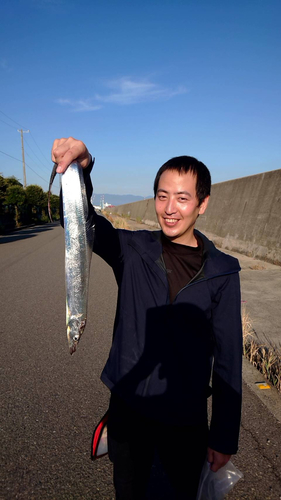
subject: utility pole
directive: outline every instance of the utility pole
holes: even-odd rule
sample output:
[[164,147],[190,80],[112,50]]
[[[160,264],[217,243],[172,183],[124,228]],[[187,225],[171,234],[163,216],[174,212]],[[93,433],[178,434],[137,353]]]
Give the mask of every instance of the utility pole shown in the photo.
[[16,130],[21,133],[21,137],[22,151],[23,169],[24,185],[24,190],[26,187],[26,176],[25,165],[24,148],[23,133],[29,133],[29,130],[25,131],[21,129],[20,130]]

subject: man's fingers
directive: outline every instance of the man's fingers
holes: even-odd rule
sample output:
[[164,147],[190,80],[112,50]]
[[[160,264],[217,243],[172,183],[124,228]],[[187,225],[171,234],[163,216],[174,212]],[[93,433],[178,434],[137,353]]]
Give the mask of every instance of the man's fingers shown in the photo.
[[75,160],[78,160],[83,168],[86,168],[88,165],[90,160],[90,156],[88,151],[85,145],[82,141],[70,137],[66,138],[56,139],[53,144],[52,153],[52,158],[53,162],[58,164],[57,172],[62,174],[66,170],[69,164]]
[[210,468],[213,472],[217,472],[220,468],[227,464],[231,457],[231,455],[229,455],[223,454],[211,449],[212,448],[208,448],[208,452],[207,459],[210,464]]
[[67,168],[76,158],[75,151],[71,150],[66,151],[66,152],[60,160],[58,164],[57,171],[59,173],[64,173]]
[[219,464],[213,463],[212,463],[210,467],[210,468],[212,472],[216,472],[218,471],[220,467]]
[[51,156],[54,163],[58,163],[59,161],[63,156],[63,154],[66,152],[66,148],[64,152],[63,144],[68,140],[66,138],[62,138],[60,139],[56,139],[53,144]]

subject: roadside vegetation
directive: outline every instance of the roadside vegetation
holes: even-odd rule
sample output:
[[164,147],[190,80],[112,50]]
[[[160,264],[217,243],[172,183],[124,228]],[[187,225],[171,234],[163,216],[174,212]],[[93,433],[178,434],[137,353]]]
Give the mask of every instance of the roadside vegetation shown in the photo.
[[105,210],[103,210],[102,213],[112,224],[115,228],[124,229],[130,229],[130,228],[126,219],[129,219],[122,216],[116,215],[115,214],[111,214]]
[[[39,185],[29,185],[24,189],[23,185],[14,176],[8,177],[4,177],[0,173],[0,235],[25,225],[34,224],[43,224],[49,222],[47,205],[48,195]],[[53,220],[59,220],[59,197],[55,195],[51,195],[51,203]]]
[[245,307],[243,305],[242,312],[243,338],[243,354],[258,371],[281,393],[281,349],[268,342],[269,345],[259,343]]

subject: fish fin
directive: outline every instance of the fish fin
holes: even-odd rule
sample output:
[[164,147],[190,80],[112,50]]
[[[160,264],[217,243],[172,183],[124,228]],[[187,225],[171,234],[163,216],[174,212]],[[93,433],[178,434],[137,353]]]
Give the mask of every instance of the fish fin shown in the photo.
[[52,218],[51,209],[50,201],[51,193],[51,189],[54,179],[56,175],[57,164],[55,162],[51,173],[49,184],[48,195],[48,211],[49,217],[51,222],[53,222]]

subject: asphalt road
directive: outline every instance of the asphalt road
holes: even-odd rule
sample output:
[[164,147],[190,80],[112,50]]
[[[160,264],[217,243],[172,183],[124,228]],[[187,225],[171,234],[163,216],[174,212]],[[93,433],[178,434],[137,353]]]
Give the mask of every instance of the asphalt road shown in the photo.
[[[100,258],[93,256],[90,287],[90,306],[87,326],[77,351],[73,356],[69,355],[65,330],[65,311],[63,230],[55,224],[42,227],[29,228],[0,238],[0,265],[1,287],[0,291],[1,375],[1,499],[56,500],[86,499],[107,500],[114,498],[111,475],[111,465],[107,456],[93,463],[90,459],[90,450],[93,429],[107,408],[109,396],[108,391],[99,378],[110,348],[116,298],[116,287],[112,271]],[[246,499],[279,500],[281,496],[281,424],[245,383],[240,452],[232,461],[243,472],[244,476],[229,495],[230,499]],[[172,500],[169,486],[156,462],[148,494],[150,500]]]

